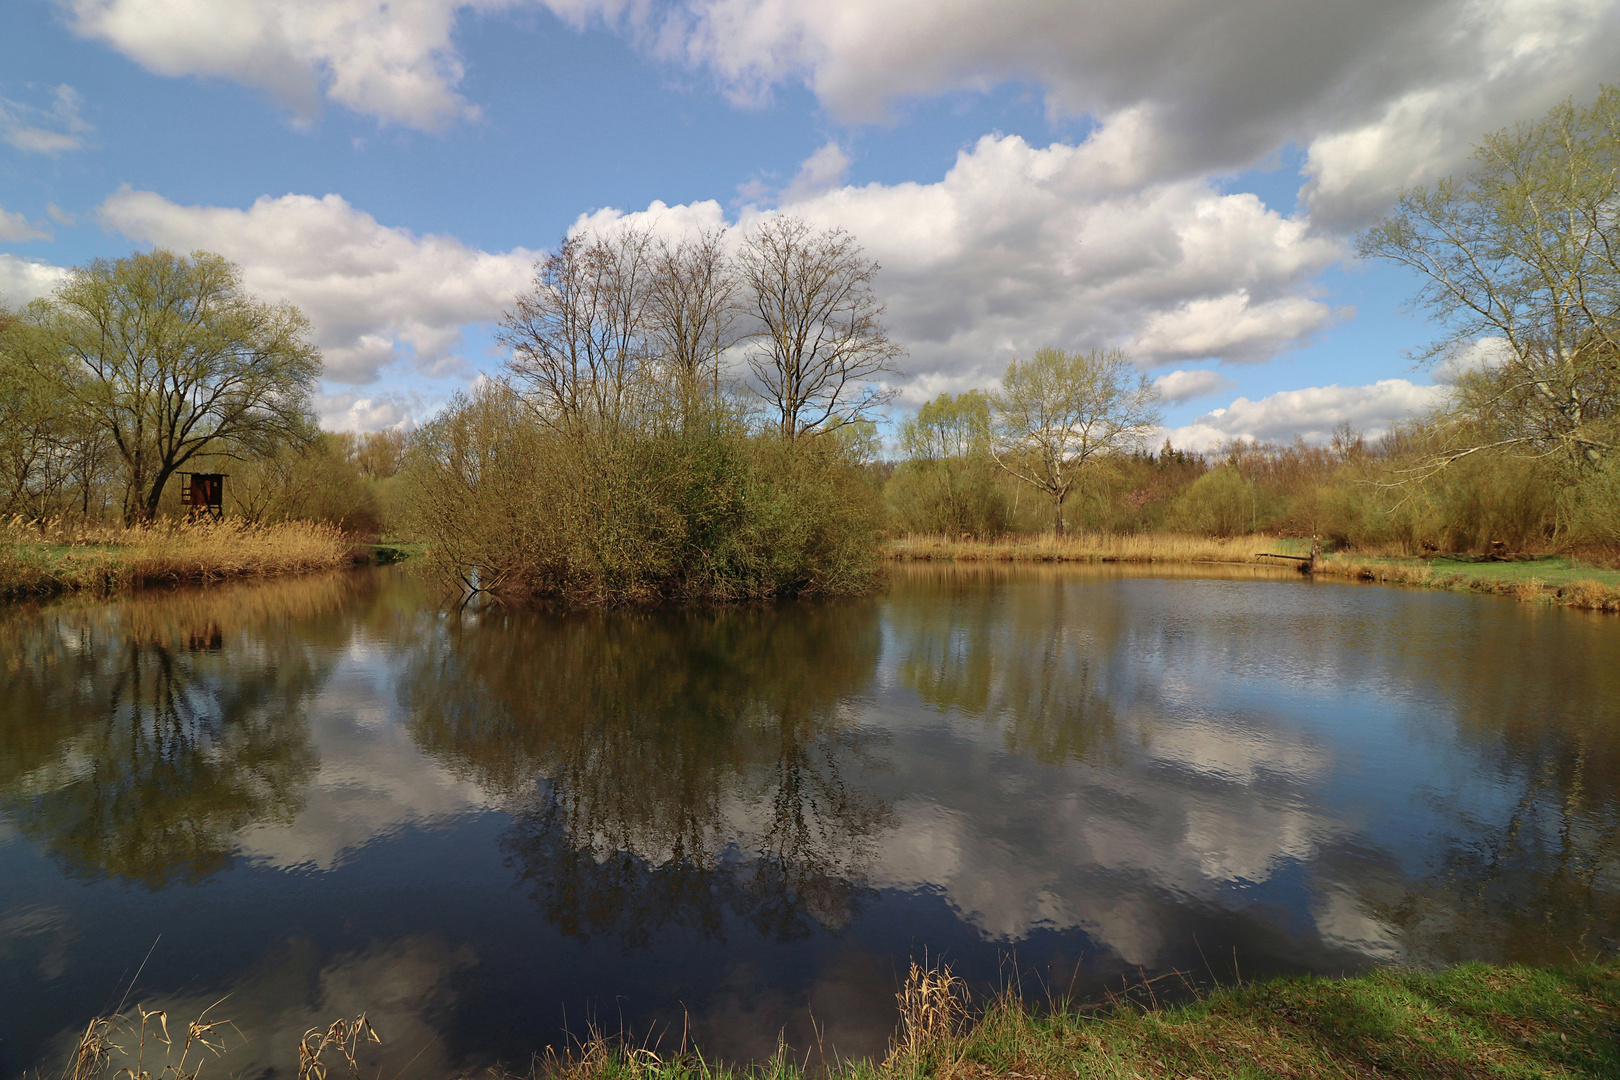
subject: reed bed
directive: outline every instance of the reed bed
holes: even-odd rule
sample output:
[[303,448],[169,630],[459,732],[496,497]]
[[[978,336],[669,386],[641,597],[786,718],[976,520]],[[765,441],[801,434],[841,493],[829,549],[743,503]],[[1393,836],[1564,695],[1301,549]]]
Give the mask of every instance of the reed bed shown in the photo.
[[886,557],[896,560],[982,562],[1261,563],[1275,561],[1256,557],[1261,552],[1308,555],[1311,542],[1255,534],[1222,539],[1168,533],[1126,534],[1083,532],[1059,537],[1051,534],[1010,536],[994,539],[955,538],[937,535],[908,535],[889,540]]
[[138,527],[88,526],[14,520],[0,527],[0,598],[10,599],[70,592],[108,593],[148,585],[310,572],[340,567],[354,561],[350,542],[335,527],[313,522],[250,523],[230,518],[221,521],[167,522]]
[[[990,540],[934,535],[908,535],[889,540],[885,556],[894,561],[980,563],[1093,563],[1188,564],[1241,563],[1291,567],[1303,565],[1284,559],[1269,558],[1265,555],[1308,556],[1313,541],[1256,534],[1222,539],[1173,534],[1076,533],[1061,537],[1051,535],[1011,536]],[[1313,574],[1350,580],[1472,592],[1591,611],[1620,612],[1620,572],[1577,566],[1562,558],[1527,562],[1473,563],[1409,556],[1397,548],[1316,557],[1310,569]]]

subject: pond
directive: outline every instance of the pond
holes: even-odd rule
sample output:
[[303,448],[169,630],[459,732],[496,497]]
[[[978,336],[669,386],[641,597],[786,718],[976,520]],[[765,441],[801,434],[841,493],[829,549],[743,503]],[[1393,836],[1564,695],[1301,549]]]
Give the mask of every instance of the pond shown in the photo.
[[855,600],[693,613],[560,615],[511,607],[443,607],[398,568],[0,613],[0,1021],[0,1077],[56,1068],[89,1018],[138,1001],[186,1019],[212,1004],[240,1030],[218,1073],[291,1076],[303,1031],[365,1010],[385,1041],[372,1055],[387,1075],[438,1076],[528,1056],[595,1026],[735,1060],[767,1057],[779,1043],[832,1056],[882,1055],[895,1023],[893,994],[910,958],[945,960],[983,992],[1016,981],[1032,996],[1088,996],[1175,969],[1202,983],[1297,972],[1352,973],[1378,962],[1561,961],[1614,948],[1620,925],[1620,619],[1474,596],[1315,581],[1257,569],[898,567],[881,594]]

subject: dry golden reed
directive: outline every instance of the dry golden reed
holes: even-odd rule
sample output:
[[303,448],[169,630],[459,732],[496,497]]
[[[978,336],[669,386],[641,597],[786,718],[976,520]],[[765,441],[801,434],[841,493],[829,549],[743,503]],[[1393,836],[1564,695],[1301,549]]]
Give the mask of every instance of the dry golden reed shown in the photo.
[[[1058,537],[1051,534],[984,540],[933,535],[908,535],[889,540],[885,553],[890,560],[977,563],[1075,562],[1080,563],[1191,564],[1239,563],[1297,566],[1295,562],[1266,555],[1305,556],[1310,550],[1311,541],[1258,534],[1222,539],[1164,533],[1119,534],[1087,532]],[[1311,571],[1316,574],[1353,580],[1474,592],[1595,611],[1620,612],[1620,588],[1591,579],[1555,585],[1533,577],[1521,578],[1475,573],[1448,572],[1427,562],[1396,561],[1400,552],[1375,550],[1364,556],[1335,555],[1316,558]]]
[[[168,1012],[136,1006],[133,1012],[98,1017],[90,1022],[77,1040],[61,1080],[102,1080],[116,1062],[125,1062],[111,1073],[113,1080],[197,1080],[206,1062],[227,1052],[226,1031],[237,1031],[231,1020],[208,1020],[208,1014],[221,1003],[216,1001],[186,1025],[185,1036],[177,1048],[170,1034]],[[309,1028],[298,1045],[298,1080],[327,1080],[336,1068],[352,1080],[360,1076],[358,1053],[362,1042],[382,1043],[364,1012],[353,1019],[339,1018],[325,1029]],[[237,1030],[238,1042],[244,1041]]]
[[237,577],[298,573],[335,568],[351,562],[350,544],[336,528],[312,521],[257,524],[229,518],[222,521],[178,522],[135,527],[71,526],[56,522],[25,522],[15,519],[0,528],[0,596],[41,595],[77,591],[107,592],[150,584],[211,581]]
[[341,1018],[333,1022],[324,1032],[319,1028],[310,1028],[299,1043],[298,1080],[326,1080],[331,1067],[325,1059],[326,1052],[333,1051],[341,1058],[350,1077],[358,1077],[360,1072],[357,1054],[361,1042],[366,1040],[380,1044],[382,1040],[370,1023],[365,1012],[352,1020]]
[[230,1021],[207,1020],[212,1005],[188,1024],[178,1052],[169,1033],[167,1012],[136,1005],[133,1016],[123,1013],[92,1019],[77,1041],[63,1080],[96,1080],[104,1075],[114,1059],[128,1060],[126,1047],[114,1039],[133,1040],[133,1061],[118,1068],[114,1080],[196,1080],[210,1056],[217,1057],[226,1050],[225,1031],[235,1027]]
[[886,551],[890,559],[998,562],[1120,562],[1137,563],[1176,562],[1259,563],[1275,561],[1258,557],[1263,552],[1304,555],[1309,552],[1310,542],[1255,535],[1224,539],[1174,534],[1123,534],[1084,532],[1058,536],[1050,534],[984,540],[933,535],[909,535],[890,540]]
[[906,982],[896,995],[900,1016],[898,1031],[892,1040],[885,1066],[890,1067],[901,1062],[941,1064],[936,1059],[960,1043],[971,1022],[971,997],[967,983],[955,975],[948,964],[932,965],[920,964],[914,960],[910,965]]

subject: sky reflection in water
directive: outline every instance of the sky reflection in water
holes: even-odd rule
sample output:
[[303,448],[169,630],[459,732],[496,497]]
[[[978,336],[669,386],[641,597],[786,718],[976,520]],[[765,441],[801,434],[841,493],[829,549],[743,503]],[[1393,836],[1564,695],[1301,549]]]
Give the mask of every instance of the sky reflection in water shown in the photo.
[[1086,996],[1126,972],[1184,969],[1210,976],[1353,971],[1373,961],[1552,960],[1599,949],[1619,920],[1620,622],[1476,597],[1310,582],[1243,569],[1176,576],[1119,570],[899,568],[883,595],[855,601],[714,612],[562,617],[523,610],[439,611],[397,570],[14,611],[0,624],[0,960],[0,1076],[54,1063],[70,1030],[113,1004],[156,939],[133,998],[187,1015],[229,991],[228,1014],[250,1038],[218,1066],[245,1075],[287,1075],[304,1028],[365,1009],[387,1040],[376,1061],[418,1076],[512,1060],[587,1025],[690,1033],[712,1055],[759,1058],[787,1041],[845,1055],[880,1053],[891,1030],[896,974],[925,949],[987,988],[1012,974]]

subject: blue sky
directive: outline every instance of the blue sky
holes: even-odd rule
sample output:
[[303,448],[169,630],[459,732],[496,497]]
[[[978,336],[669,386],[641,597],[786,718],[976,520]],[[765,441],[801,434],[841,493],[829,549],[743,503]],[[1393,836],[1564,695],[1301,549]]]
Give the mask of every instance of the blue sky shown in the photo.
[[481,371],[499,367],[489,330],[541,251],[570,229],[630,219],[673,230],[723,221],[742,228],[775,211],[850,229],[885,268],[879,280],[893,334],[907,347],[899,409],[939,392],[990,384],[1010,359],[1042,346],[1124,345],[1168,394],[1167,425],[1177,442],[1199,448],[1231,436],[1321,438],[1342,418],[1374,432],[1439,393],[1406,354],[1431,337],[1423,318],[1399,310],[1416,285],[1396,269],[1355,263],[1349,241],[1406,186],[1461,168],[1477,137],[1616,78],[1620,20],[1614,0],[1377,0],[1355,5],[1259,0],[950,0],[8,0],[0,9],[0,292],[14,305],[48,290],[68,266],[150,245],[217,250],[240,264],[251,290],[305,307],[329,365],[319,404],[328,427],[368,428],[419,421]]

